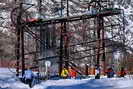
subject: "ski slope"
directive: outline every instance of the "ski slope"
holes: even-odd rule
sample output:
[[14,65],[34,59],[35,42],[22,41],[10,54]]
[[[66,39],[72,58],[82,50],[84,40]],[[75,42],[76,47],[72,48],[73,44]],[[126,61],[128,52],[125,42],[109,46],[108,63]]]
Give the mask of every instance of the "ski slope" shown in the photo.
[[[51,80],[43,81],[39,84],[36,85],[32,88],[31,89],[133,89],[133,79],[128,77],[128,76],[124,78],[109,78],[111,79],[104,77],[100,79],[94,79],[94,77],[89,78],[85,79],[67,79]],[[0,89],[30,89],[28,86],[28,85],[22,83],[15,77],[13,73],[8,70],[10,69],[4,68],[0,68]]]

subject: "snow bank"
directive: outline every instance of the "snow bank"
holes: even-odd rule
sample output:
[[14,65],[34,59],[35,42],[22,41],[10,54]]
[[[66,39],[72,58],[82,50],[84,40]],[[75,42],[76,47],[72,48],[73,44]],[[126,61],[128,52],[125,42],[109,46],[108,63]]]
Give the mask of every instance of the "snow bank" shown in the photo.
[[[97,79],[97,80],[92,77],[85,79],[64,79],[54,80],[50,80],[44,81],[39,84],[35,85],[32,89],[133,89],[133,80],[128,76],[124,78],[111,78],[101,77],[101,79]],[[5,68],[0,68],[0,89],[30,89],[28,85],[25,84],[20,82],[9,69]],[[13,70],[15,71],[14,68]]]

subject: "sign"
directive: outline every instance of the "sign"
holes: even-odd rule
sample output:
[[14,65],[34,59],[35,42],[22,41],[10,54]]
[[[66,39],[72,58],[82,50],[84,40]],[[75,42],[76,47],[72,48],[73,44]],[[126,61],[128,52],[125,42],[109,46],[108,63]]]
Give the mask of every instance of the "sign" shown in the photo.
[[50,67],[51,65],[51,61],[45,61],[45,66]]

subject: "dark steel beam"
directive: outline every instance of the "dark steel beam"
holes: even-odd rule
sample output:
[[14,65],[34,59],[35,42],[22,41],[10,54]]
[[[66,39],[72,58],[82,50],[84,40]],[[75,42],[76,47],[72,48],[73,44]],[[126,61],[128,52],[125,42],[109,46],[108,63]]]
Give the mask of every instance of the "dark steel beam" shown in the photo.
[[21,52],[22,60],[21,58],[22,64],[22,77],[24,75],[25,65],[25,59],[24,55],[25,57],[24,52],[24,32],[22,27],[21,29]]
[[60,41],[60,51],[59,64],[59,75],[61,76],[62,69],[63,65],[63,33],[64,25],[65,24],[61,23],[61,28]]
[[[98,54],[97,53],[95,54],[87,55],[83,57],[75,58],[71,56],[70,57],[69,55],[70,59],[73,59],[69,61],[81,60],[85,58],[87,58],[94,57],[98,55],[102,55],[103,53],[102,52]],[[106,53],[112,53],[116,51],[108,51],[104,53],[108,54]]]
[[17,61],[16,66],[17,67],[16,72],[17,74],[15,75],[19,76],[19,68],[20,56],[20,30],[17,26],[16,30],[17,28],[17,39],[16,52],[16,57]]
[[22,10],[21,12],[22,6],[22,4],[20,2],[20,6],[19,10],[20,8],[19,14],[17,18],[17,23],[16,27],[17,35],[17,46],[16,53],[17,51],[16,57],[17,55],[16,59],[17,57],[17,62],[16,66],[17,64],[17,69],[16,70],[17,74],[15,75],[19,76],[19,68],[20,62],[19,64],[20,60],[20,44],[21,30],[21,20],[20,22],[21,18]]
[[55,24],[63,22],[71,22],[81,20],[93,18],[95,18],[99,16],[100,17],[104,17],[116,15],[121,14],[121,9],[118,9],[114,11],[105,11],[100,13],[94,14],[87,14],[75,16],[67,17],[61,17],[52,19],[42,20],[44,21],[40,20],[33,22],[27,22],[27,25],[30,26],[35,27],[33,26],[37,27],[35,26],[40,26],[40,24],[44,25]]

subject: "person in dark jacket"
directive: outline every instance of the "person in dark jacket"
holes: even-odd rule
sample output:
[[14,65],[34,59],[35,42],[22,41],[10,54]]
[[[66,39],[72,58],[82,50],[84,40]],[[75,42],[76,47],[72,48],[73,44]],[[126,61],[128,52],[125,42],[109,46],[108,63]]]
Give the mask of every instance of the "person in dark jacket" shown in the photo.
[[32,82],[34,75],[31,69],[29,68],[25,70],[24,74],[23,78],[24,77],[26,85],[27,84],[29,84],[29,87],[32,87]]
[[98,66],[96,66],[95,73],[95,79],[100,79],[100,67]]
[[110,78],[114,77],[115,72],[114,71],[111,67],[109,69],[108,67],[106,74],[107,72],[107,77]]

